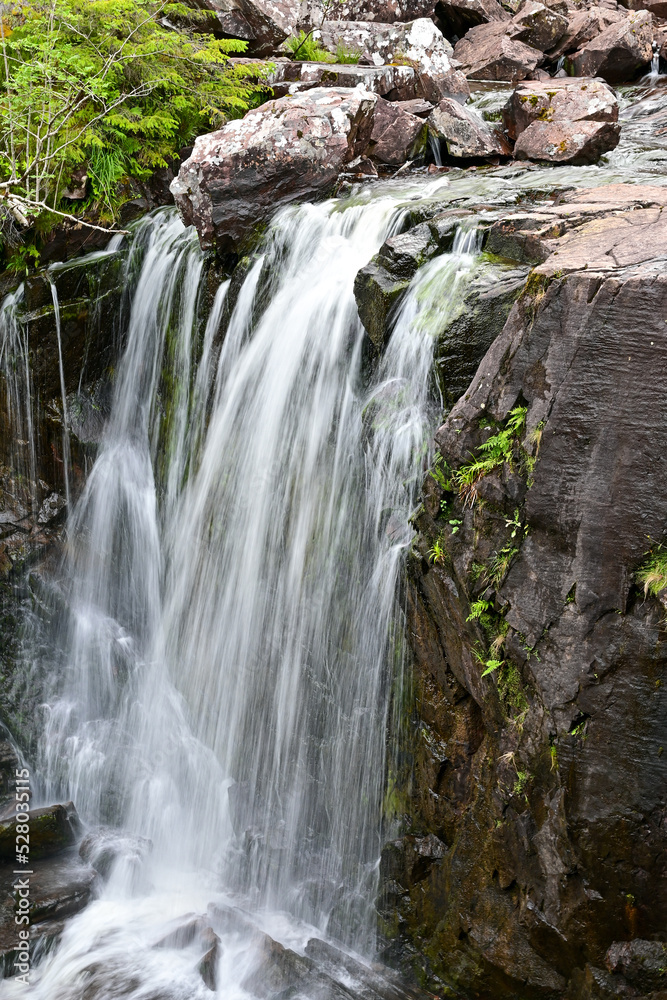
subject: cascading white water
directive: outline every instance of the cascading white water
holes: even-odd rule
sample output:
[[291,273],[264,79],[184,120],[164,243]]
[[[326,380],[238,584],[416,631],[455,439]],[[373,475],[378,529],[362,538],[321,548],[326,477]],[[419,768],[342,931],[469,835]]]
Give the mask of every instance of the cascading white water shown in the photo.
[[[437,412],[429,385],[435,323],[460,302],[460,282],[475,264],[475,234],[459,234],[454,249],[419,272],[398,314],[387,349],[371,375],[353,295],[354,276],[402,220],[401,199],[384,195],[357,204],[336,202],[281,211],[229,309],[229,283],[221,284],[203,323],[202,258],[193,234],[168,211],[140,224],[127,265],[129,275],[141,263],[110,420],[94,467],[70,521],[63,593],[69,612],[57,638],[65,668],[49,678],[39,764],[46,800],[73,798],[85,823],[115,825],[153,843],[142,870],[120,863],[101,897],[67,927],[61,946],[36,969],[29,996],[46,998],[127,996],[137,998],[209,995],[188,952],[152,949],[171,919],[229,893],[279,938],[297,945],[316,928],[363,953],[372,953],[374,884],[380,847],[386,723],[392,683],[390,644],[398,567],[410,535],[408,524]],[[250,995],[240,986],[255,960],[251,944],[233,935],[222,940],[217,993],[229,1000]],[[217,333],[223,311],[230,313],[223,342]],[[4,984],[2,995],[17,996],[15,984]]]

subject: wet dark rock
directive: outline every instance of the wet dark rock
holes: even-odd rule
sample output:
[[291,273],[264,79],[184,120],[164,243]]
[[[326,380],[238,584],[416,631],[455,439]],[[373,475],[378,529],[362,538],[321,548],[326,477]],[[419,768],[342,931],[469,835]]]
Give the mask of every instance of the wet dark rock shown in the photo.
[[153,947],[160,948],[182,949],[191,945],[195,940],[200,938],[207,928],[206,922],[203,917],[193,916],[179,922],[177,926],[161,938]]
[[230,122],[221,130],[197,139],[192,156],[184,163],[173,188],[177,204],[185,222],[196,226],[203,248],[216,247],[223,251],[236,251],[253,237],[279,206],[302,199],[322,196],[329,191],[346,164],[366,150],[372,129],[375,97],[364,91],[320,88],[303,94],[270,102],[239,120]]
[[543,52],[511,37],[507,32],[505,22],[492,22],[472,28],[455,46],[454,56],[468,79],[475,80],[486,80],[509,81],[515,84],[531,75],[543,59]]
[[444,316],[438,328],[433,330],[435,341],[434,359],[435,373],[442,397],[446,405],[452,405],[466,391],[482,357],[502,330],[511,308],[524,286],[528,268],[488,262],[479,264],[468,280],[463,293],[460,309],[454,315]]
[[[58,940],[67,919],[84,909],[94,896],[97,873],[91,868],[80,863],[74,850],[70,849],[55,857],[31,861],[30,868],[32,874],[25,877],[29,882],[30,944],[33,951],[38,944],[45,950]],[[17,902],[16,889],[21,876],[15,876],[10,868],[0,871],[0,955],[4,963],[4,975],[14,975],[13,965],[19,941],[15,919]]]
[[301,985],[309,978],[314,969],[314,964],[309,958],[305,958],[286,948],[266,935],[259,935],[258,940],[258,958],[256,967],[252,973],[246,977],[241,985],[246,990],[261,1000],[281,994],[285,991]]
[[220,940],[216,934],[209,928],[202,932],[200,938],[204,941],[204,945],[207,949],[197,967],[204,983],[212,992],[216,992],[217,988],[217,965],[220,953]]
[[[0,809],[5,813],[7,804],[13,804],[15,791],[16,773],[20,766],[19,759],[15,746],[9,739],[1,739],[0,744]],[[0,512],[0,532],[4,526],[3,519],[4,512]],[[0,726],[0,735],[7,735],[4,727]]]
[[381,164],[398,166],[409,160],[413,160],[424,155],[427,138],[427,126],[422,119],[404,110],[397,105],[378,98],[374,112],[373,127],[368,148],[368,154],[372,159]]
[[440,0],[436,6],[436,16],[446,37],[460,39],[469,29],[478,25],[494,21],[510,21],[510,16],[496,0]]
[[650,993],[667,987],[667,943],[660,941],[633,940],[613,943],[606,954],[606,965],[610,972],[621,974],[630,984],[643,992]]
[[382,347],[389,332],[395,310],[403,294],[417,271],[427,260],[451,246],[460,216],[453,215],[417,226],[407,232],[387,240],[378,253],[366,266],[359,271],[355,280],[355,297],[360,317],[371,340],[378,350]]
[[118,830],[111,828],[104,828],[88,833],[84,838],[79,847],[79,855],[81,859],[89,864],[105,879],[109,877],[116,863],[122,860],[128,865],[133,868],[139,869],[152,849],[152,842],[146,838],[127,835]]
[[311,938],[305,948],[306,957],[311,960],[328,974],[329,982],[336,979],[343,980],[347,985],[346,995],[365,1000],[426,1000],[426,995],[417,987],[408,985],[389,969],[369,966],[328,943],[316,938]]
[[[78,840],[81,830],[81,825],[73,803],[69,802],[64,805],[59,804],[28,811],[30,855],[31,859],[38,859],[59,852],[72,845]],[[16,809],[13,802],[10,807],[10,819],[5,810],[5,817],[0,820],[0,861],[13,862],[16,855],[17,822],[15,817]]]
[[[665,340],[667,235],[658,207],[590,221],[561,236],[561,251],[536,268],[471,383],[435,437],[442,456],[452,470],[468,464],[478,448],[518,404],[526,406],[526,422],[508,462],[477,482],[478,503],[471,504],[427,477],[407,586],[408,632],[413,647],[420,730],[413,746],[415,782],[406,809],[414,836],[435,835],[448,849],[418,882],[395,870],[387,880],[382,914],[387,941],[404,940],[419,954],[427,950],[435,976],[451,978],[463,992],[475,996],[552,997],[585,1000],[646,994],[655,987],[634,985],[627,974],[643,975],[643,940],[651,946],[646,968],[658,959],[667,918],[665,799],[664,676],[667,659],[662,604],[637,587],[635,573],[645,557],[647,537],[663,541],[667,512],[661,469],[667,441],[667,344]],[[483,596],[491,608],[488,633],[469,615],[472,603]],[[481,676],[495,634],[500,634],[496,670]],[[596,196],[582,191],[569,195],[576,206]],[[432,558],[436,539],[443,554]]]
[[611,25],[578,50],[568,61],[574,75],[585,77],[601,77],[613,84],[632,80],[650,64],[653,55],[652,44],[652,15],[645,11],[632,12],[616,23]]
[[443,143],[448,156],[457,159],[484,158],[509,155],[510,149],[504,138],[478,115],[452,99],[444,99],[435,108],[427,120],[430,133]]

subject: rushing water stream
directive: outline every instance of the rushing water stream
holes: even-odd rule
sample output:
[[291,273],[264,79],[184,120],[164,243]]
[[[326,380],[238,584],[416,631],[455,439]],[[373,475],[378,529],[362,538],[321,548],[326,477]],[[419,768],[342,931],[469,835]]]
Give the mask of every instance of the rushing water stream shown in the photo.
[[[116,848],[120,855],[101,897],[66,927],[61,945],[35,968],[30,997],[189,997],[211,995],[196,968],[201,946],[154,949],[176,920],[225,899],[239,904],[276,938],[301,948],[311,936],[329,936],[370,957],[374,948],[373,906],[380,849],[386,721],[401,640],[394,627],[397,568],[410,537],[408,523],[439,408],[429,388],[433,346],[423,289],[437,287],[440,313],[457,305],[460,284],[475,264],[476,232],[460,232],[453,250],[419,273],[398,317],[387,351],[371,375],[353,294],[354,276],[404,218],[400,198],[388,195],[363,201],[298,207],[281,212],[236,297],[222,344],[217,333],[230,288],[222,283],[204,320],[202,267],[196,236],[169,210],[139,223],[126,261],[127,276],[140,269],[129,308],[126,349],[117,374],[112,412],[93,469],[69,520],[67,557],[56,587],[66,613],[58,616],[48,664],[37,657],[33,675],[48,677],[37,769],[45,802],[72,800],[102,849]],[[254,936],[216,926],[221,941],[216,978],[222,998],[252,995],[243,985],[260,959]],[[5,982],[3,996],[22,989]]]

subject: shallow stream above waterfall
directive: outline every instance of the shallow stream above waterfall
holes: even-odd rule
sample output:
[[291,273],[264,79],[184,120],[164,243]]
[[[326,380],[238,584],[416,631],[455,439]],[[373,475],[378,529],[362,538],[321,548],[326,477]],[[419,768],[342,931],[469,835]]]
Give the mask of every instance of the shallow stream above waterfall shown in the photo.
[[[378,950],[376,901],[381,846],[399,833],[386,784],[396,765],[391,738],[405,696],[400,580],[410,527],[443,405],[433,373],[434,333],[461,305],[466,287],[482,265],[510,269],[509,262],[484,258],[478,224],[502,217],[509,207],[549,201],[567,189],[615,183],[667,184],[667,104],[660,86],[624,90],[622,143],[596,167],[544,168],[533,164],[416,174],[361,186],[325,203],[281,210],[256,253],[227,280],[208,269],[193,229],[185,230],[174,209],[161,210],[137,223],[124,242],[115,237],[107,255],[121,262],[125,295],[115,320],[123,346],[94,462],[74,494],[61,558],[40,571],[34,599],[27,603],[12,697],[25,707],[19,740],[32,774],[33,807],[73,800],[88,839],[88,861],[107,867],[92,903],[64,924],[58,944],[35,952],[30,985],[0,982],[0,997],[42,1000],[190,1000],[207,997],[396,1000],[412,994],[393,974],[373,965]],[[372,352],[357,313],[353,280],[388,238],[448,208],[467,211],[450,249],[419,269],[392,321],[392,334],[380,359]],[[23,291],[5,298],[0,316],[0,367],[7,376],[9,417],[21,442],[33,433],[26,347],[16,317]],[[506,93],[484,88],[475,99],[481,113],[494,114]],[[21,456],[25,481],[35,480],[34,454]],[[60,377],[65,415],[73,402]]]

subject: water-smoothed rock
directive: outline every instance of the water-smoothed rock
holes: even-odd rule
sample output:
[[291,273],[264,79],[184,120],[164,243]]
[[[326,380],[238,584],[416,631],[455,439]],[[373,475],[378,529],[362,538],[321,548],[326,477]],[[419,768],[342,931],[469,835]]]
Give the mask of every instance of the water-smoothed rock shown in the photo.
[[611,25],[588,42],[569,58],[569,65],[573,74],[577,76],[592,77],[600,76],[610,83],[620,83],[632,80],[650,64],[653,55],[652,42],[652,15],[644,10],[630,13],[619,21]]
[[350,50],[364,53],[377,66],[392,64],[411,66],[415,72],[415,96],[435,102],[446,96],[455,96],[463,102],[470,94],[469,86],[463,73],[453,67],[451,60],[453,53],[452,47],[433,22],[427,18],[421,18],[407,23],[383,24],[368,22],[349,23],[332,21],[324,23],[320,29],[314,33],[331,52],[336,53],[339,44]]
[[595,163],[604,154],[615,148],[620,140],[620,127],[616,124],[601,122],[578,121],[574,123],[556,121],[552,122],[535,122],[518,138],[514,151],[515,158],[556,163],[582,165]]
[[443,99],[434,109],[427,120],[429,130],[434,137],[440,141],[447,156],[456,159],[471,159],[510,155],[510,148],[503,136],[477,113],[451,99]]
[[[664,754],[664,673],[667,663],[663,605],[637,583],[649,542],[664,542],[667,502],[662,484],[662,459],[667,443],[667,347],[664,319],[667,302],[667,234],[658,210],[640,209],[594,232],[595,222],[564,236],[565,269],[553,255],[536,269],[470,384],[435,437],[442,457],[426,483],[407,589],[408,632],[413,648],[421,730],[412,747],[416,777],[412,798],[405,804],[415,836],[436,835],[448,849],[423,879],[395,890],[390,881],[383,913],[386,933],[429,955],[432,970],[472,995],[508,995],[532,1000],[566,994],[578,1000],[643,993],[653,985],[632,986],[627,976],[635,957],[611,950],[615,942],[660,940],[667,918],[665,799],[667,760]],[[477,449],[502,428],[507,432],[504,455],[477,474],[452,477],[489,453]]]
[[[12,868],[7,867],[0,872],[0,956],[5,976],[16,976],[14,962],[19,960],[21,940],[17,932],[26,924],[16,924],[17,908],[22,897],[28,901],[29,924],[28,924],[30,947],[33,955],[38,944],[45,951],[60,938],[67,919],[84,909],[94,896],[97,874],[92,868],[81,863],[72,848],[55,857],[31,861],[30,874],[23,877],[14,874]],[[26,896],[26,881],[29,890]]]
[[176,202],[186,224],[195,224],[203,248],[216,247],[223,251],[238,251],[275,212],[279,206],[303,199],[320,197],[328,193],[346,164],[366,150],[372,129],[375,96],[364,89],[318,88],[306,93],[269,102],[241,119],[230,122],[221,130],[198,138],[191,156],[183,165],[173,186]]
[[395,312],[402,296],[420,267],[438,253],[450,248],[463,213],[453,212],[421,224],[400,235],[388,239],[377,254],[356,276],[354,290],[360,317],[371,340],[377,349],[381,349],[389,333]]

